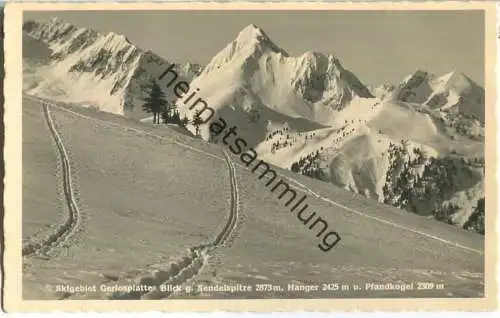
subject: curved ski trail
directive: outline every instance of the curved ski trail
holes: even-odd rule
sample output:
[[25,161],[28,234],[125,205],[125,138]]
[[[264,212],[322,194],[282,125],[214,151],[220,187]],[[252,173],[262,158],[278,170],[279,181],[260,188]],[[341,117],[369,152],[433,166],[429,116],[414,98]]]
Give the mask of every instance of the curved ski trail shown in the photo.
[[65,222],[59,225],[57,229],[43,240],[38,242],[29,242],[24,244],[22,248],[22,255],[25,256],[43,251],[47,252],[56,247],[59,247],[77,232],[81,225],[81,213],[77,204],[75,188],[72,179],[72,171],[69,157],[66,149],[58,132],[57,131],[49,110],[48,104],[42,102],[42,107],[44,118],[54,140],[59,154],[62,171],[62,184],[64,193],[64,197],[67,207],[68,216]]
[[231,189],[231,199],[229,212],[227,220],[222,230],[215,238],[212,242],[195,246],[188,249],[188,254],[178,261],[171,264],[166,271],[158,270],[151,276],[141,278],[136,284],[143,285],[155,286],[156,290],[150,292],[146,291],[135,291],[123,293],[114,293],[108,299],[162,299],[167,298],[172,295],[173,291],[162,288],[162,286],[173,285],[182,285],[188,282],[200,273],[204,265],[207,264],[210,253],[216,249],[225,246],[236,230],[239,216],[239,191],[236,179],[236,171],[233,163],[225,151],[223,150],[224,156],[229,169]]

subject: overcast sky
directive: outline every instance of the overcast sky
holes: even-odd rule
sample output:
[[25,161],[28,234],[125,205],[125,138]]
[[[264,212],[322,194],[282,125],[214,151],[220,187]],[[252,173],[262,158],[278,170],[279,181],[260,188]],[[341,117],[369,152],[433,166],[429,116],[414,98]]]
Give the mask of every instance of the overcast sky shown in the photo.
[[26,12],[24,19],[34,19],[45,20],[56,16],[64,21],[80,26],[90,27],[103,32],[111,31],[123,34],[134,44],[145,50],[150,49],[166,59],[182,62],[187,61],[205,64],[226,45],[235,38],[241,29],[252,23],[263,29],[272,41],[292,55],[300,55],[307,50],[335,54],[346,68],[350,69],[366,84],[377,85],[386,81],[398,83],[407,75],[418,68],[440,75],[455,70],[461,71],[480,84],[484,86],[484,16],[482,11],[360,12],[318,11],[314,12],[292,11],[159,11],[61,11],[57,12]]

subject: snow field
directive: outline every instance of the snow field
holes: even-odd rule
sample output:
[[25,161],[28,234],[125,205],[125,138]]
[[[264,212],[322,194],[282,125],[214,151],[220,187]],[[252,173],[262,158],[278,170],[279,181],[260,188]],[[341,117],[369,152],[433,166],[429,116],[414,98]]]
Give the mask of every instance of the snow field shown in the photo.
[[64,211],[65,206],[59,191],[61,181],[60,172],[60,164],[57,152],[49,131],[44,121],[39,105],[28,105],[23,112],[23,168],[23,219],[22,232],[23,240],[31,240],[36,246],[36,242],[45,240],[43,236],[50,236],[52,232],[56,230],[58,224],[64,222],[66,215]]
[[[175,257],[179,252],[202,241],[209,241],[216,233],[226,214],[229,203],[226,198],[214,193],[228,193],[229,183],[226,164],[217,160],[208,159],[198,153],[181,148],[172,143],[142,136],[112,127],[100,126],[96,123],[76,117],[71,114],[53,109],[52,113],[59,124],[66,143],[71,145],[71,151],[79,165],[79,185],[82,199],[87,203],[85,209],[89,216],[85,238],[69,250],[71,255],[59,256],[44,267],[38,259],[28,259],[25,279],[25,298],[43,293],[48,297],[53,297],[45,290],[37,290],[33,285],[53,284],[57,280],[72,282],[100,282],[100,273],[105,272],[109,275],[121,277],[136,271],[148,272],[149,265],[168,262],[169,257]],[[211,215],[199,218],[200,210]],[[95,152],[88,149],[100,149]],[[28,269],[37,268],[36,272]]]

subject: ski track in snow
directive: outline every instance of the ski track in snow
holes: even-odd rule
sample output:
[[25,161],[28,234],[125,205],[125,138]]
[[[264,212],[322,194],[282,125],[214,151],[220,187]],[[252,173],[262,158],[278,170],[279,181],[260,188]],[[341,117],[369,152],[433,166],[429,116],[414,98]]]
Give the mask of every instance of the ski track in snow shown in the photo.
[[230,207],[227,220],[223,228],[211,243],[198,245],[188,249],[188,254],[176,262],[171,263],[167,271],[158,270],[151,276],[136,278],[139,279],[138,284],[143,285],[156,286],[156,290],[151,292],[143,291],[134,291],[126,293],[115,292],[107,299],[164,299],[170,297],[174,292],[170,290],[161,290],[159,285],[182,285],[189,282],[197,276],[208,262],[209,256],[211,252],[220,247],[224,247],[231,237],[235,232],[239,215],[239,191],[236,179],[236,171],[230,158],[223,149],[224,156],[229,169],[231,193],[230,202]]
[[58,228],[45,239],[39,242],[31,242],[24,244],[21,255],[26,256],[40,252],[47,252],[56,247],[61,247],[75,234],[80,230],[82,215],[75,198],[76,194],[72,178],[72,171],[69,158],[68,153],[56,128],[49,110],[48,103],[42,103],[43,116],[54,140],[59,154],[63,189],[65,202],[67,206],[68,215],[66,221],[58,226]]
[[[319,199],[337,207],[341,208],[347,211],[366,218],[410,232],[420,235],[428,239],[434,240],[446,245],[472,252],[484,255],[484,251],[472,248],[447,240],[431,234],[426,233],[416,229],[401,225],[391,221],[355,210],[333,200],[324,197],[318,194],[303,184],[296,180],[282,175],[281,177],[295,184],[295,186]],[[220,160],[225,160],[225,159],[211,153],[203,151],[173,139],[169,137],[157,135],[149,132],[119,124],[83,115],[53,103],[49,103],[54,107],[73,114],[81,118],[114,126],[119,127],[126,130],[133,131],[140,134],[155,137],[161,139],[167,139],[180,146],[208,156]],[[42,100],[32,96],[25,96],[39,102]],[[247,169],[247,167],[241,164],[237,163],[237,165]]]

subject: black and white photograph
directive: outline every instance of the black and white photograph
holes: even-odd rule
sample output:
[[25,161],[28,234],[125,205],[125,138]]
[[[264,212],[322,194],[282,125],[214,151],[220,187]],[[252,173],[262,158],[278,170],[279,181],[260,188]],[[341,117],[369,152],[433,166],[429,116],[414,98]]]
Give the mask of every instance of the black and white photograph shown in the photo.
[[22,300],[124,300],[331,299],[486,298],[485,239],[489,234],[486,222],[495,209],[486,196],[486,129],[495,105],[487,104],[485,54],[485,10],[202,10],[92,10],[22,11],[22,84],[22,176],[21,213]]

